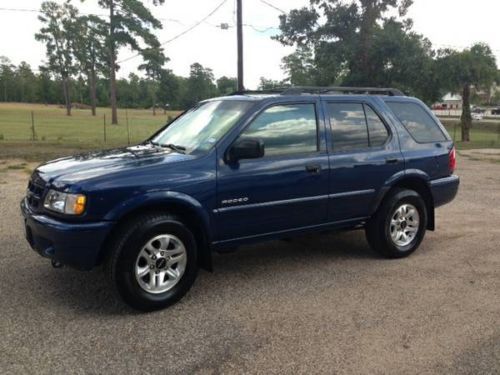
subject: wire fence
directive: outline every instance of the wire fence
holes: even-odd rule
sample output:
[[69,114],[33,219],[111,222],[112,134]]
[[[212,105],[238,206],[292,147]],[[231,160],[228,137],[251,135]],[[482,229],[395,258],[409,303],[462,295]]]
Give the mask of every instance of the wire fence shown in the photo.
[[442,120],[443,123],[454,142],[461,148],[500,148],[500,123],[496,122],[473,122],[470,131],[470,142],[462,142],[462,128],[459,120],[453,121],[449,121]]
[[36,109],[23,108],[20,104],[10,106],[0,106],[0,142],[23,142],[87,146],[114,145],[128,145],[140,142],[147,138],[161,127],[178,115],[178,112],[172,111],[157,110],[155,115],[152,110],[128,109],[119,109],[118,114],[119,121],[117,125],[111,124],[111,111],[107,109],[98,109],[96,116],[92,116],[89,110],[81,110],[73,109],[71,116],[67,116],[62,109],[52,106],[40,106]]

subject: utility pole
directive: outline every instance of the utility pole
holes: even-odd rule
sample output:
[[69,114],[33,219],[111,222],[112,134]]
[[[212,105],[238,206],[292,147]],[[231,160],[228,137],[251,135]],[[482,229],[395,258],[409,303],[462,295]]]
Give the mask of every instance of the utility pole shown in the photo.
[[244,91],[243,66],[243,42],[242,7],[242,0],[237,0],[237,42],[238,46],[237,59],[237,63],[238,67],[237,72],[238,87],[238,91]]

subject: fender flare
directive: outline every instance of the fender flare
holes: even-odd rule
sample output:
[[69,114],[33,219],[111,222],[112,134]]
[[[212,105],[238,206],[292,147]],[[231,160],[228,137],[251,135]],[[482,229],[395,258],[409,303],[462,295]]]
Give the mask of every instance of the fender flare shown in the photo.
[[400,171],[390,177],[384,184],[377,194],[370,209],[370,216],[374,214],[391,189],[403,181],[409,179],[418,180],[425,184],[429,194],[426,200],[428,212],[428,222],[427,229],[434,230],[435,226],[434,208],[434,204],[430,182],[430,176],[422,170],[416,169],[409,169]]
[[127,215],[144,208],[165,207],[170,203],[185,208],[187,212],[191,213],[198,219],[201,227],[203,238],[203,247],[199,249],[200,253],[200,263],[202,267],[210,271],[212,270],[211,248],[210,247],[212,230],[211,226],[212,224],[208,213],[200,202],[191,196],[184,193],[173,191],[154,191],[134,196],[116,206],[105,215],[104,220],[118,223]]

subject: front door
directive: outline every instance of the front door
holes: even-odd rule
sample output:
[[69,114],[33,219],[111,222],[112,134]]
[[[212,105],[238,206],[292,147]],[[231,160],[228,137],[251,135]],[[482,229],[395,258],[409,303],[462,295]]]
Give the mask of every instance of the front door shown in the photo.
[[246,137],[264,141],[264,157],[229,163],[224,162],[224,154],[227,150],[220,151],[217,169],[217,201],[218,207],[215,213],[218,236],[217,241],[224,241],[275,233],[291,229],[316,225],[327,221],[327,212],[329,163],[324,141],[324,122],[318,122],[316,99],[313,98],[296,103],[285,103],[272,105],[264,109],[244,128],[238,139]]

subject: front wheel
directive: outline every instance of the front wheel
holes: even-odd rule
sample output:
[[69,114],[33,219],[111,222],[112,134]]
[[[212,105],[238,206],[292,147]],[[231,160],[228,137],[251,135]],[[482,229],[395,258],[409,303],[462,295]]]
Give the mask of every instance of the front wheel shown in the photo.
[[157,310],[171,305],[183,297],[191,287],[197,275],[197,251],[195,238],[191,232],[180,220],[173,216],[159,213],[146,215],[126,224],[113,237],[111,253],[106,263],[105,269],[109,280],[114,288],[125,302],[135,309],[146,311]]
[[425,235],[427,224],[427,211],[425,203],[420,195],[416,192],[412,190],[402,189],[394,189],[381,205],[376,213],[369,221],[366,226],[366,237],[371,247],[382,255],[389,258],[400,258],[408,256],[418,248]]

